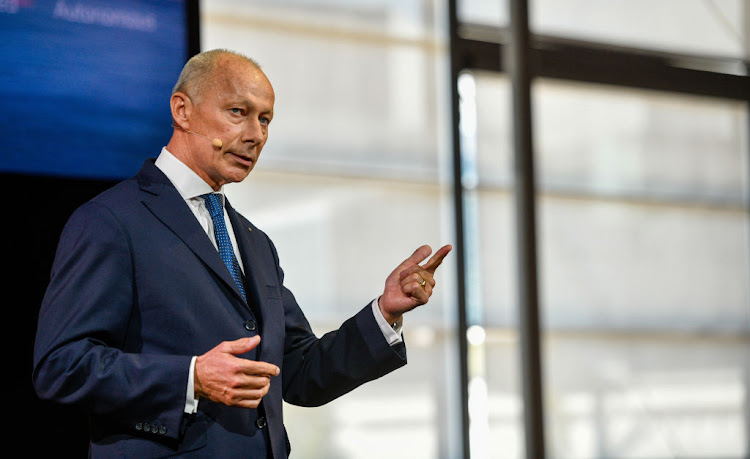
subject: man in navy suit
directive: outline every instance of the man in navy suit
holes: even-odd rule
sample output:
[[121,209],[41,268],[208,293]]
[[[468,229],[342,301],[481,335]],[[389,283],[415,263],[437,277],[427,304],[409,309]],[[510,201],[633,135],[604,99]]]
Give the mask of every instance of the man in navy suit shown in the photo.
[[61,236],[47,292],[41,308],[35,345],[33,383],[40,397],[85,407],[90,414],[91,456],[159,457],[178,454],[199,457],[287,457],[291,450],[282,419],[282,400],[305,406],[318,406],[405,364],[405,348],[400,335],[402,314],[428,301],[435,285],[433,274],[451,248],[440,248],[427,263],[420,265],[432,252],[428,245],[419,248],[387,277],[383,294],[334,331],[317,339],[290,291],[285,288],[276,250],[266,235],[233,209],[221,191],[224,184],[242,181],[253,168],[266,141],[273,114],[274,94],[271,84],[255,62],[236,53],[216,49],[193,57],[185,66],[171,96],[174,135],[156,160],[148,160],[136,176],[124,181],[80,207],[69,220]]

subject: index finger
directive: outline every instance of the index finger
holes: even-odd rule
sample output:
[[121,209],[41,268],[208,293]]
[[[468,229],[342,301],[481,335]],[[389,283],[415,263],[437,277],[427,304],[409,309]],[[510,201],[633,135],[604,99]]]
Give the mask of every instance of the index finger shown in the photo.
[[452,249],[452,245],[445,245],[438,250],[422,268],[433,274],[440,265],[445,257]]
[[416,265],[418,264],[430,255],[431,251],[432,251],[429,245],[423,245],[415,250],[412,255],[411,255],[398,266],[397,269],[404,268],[411,265]]
[[275,365],[265,362],[248,360],[247,363],[243,369],[243,373],[248,375],[259,376],[275,376],[279,375],[280,371],[279,367]]

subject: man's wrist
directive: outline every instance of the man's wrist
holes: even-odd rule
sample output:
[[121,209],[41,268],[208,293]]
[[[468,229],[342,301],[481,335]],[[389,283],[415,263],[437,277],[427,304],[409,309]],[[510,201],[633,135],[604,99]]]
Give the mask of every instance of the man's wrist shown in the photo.
[[402,342],[401,334],[403,322],[401,316],[389,322],[383,313],[379,305],[379,297],[371,303],[372,312],[376,321],[384,336],[390,345],[393,345]]
[[391,314],[384,311],[380,304],[381,296],[376,300],[378,308],[380,312],[383,317],[394,329],[398,326],[400,326],[403,320],[403,315],[394,316]]

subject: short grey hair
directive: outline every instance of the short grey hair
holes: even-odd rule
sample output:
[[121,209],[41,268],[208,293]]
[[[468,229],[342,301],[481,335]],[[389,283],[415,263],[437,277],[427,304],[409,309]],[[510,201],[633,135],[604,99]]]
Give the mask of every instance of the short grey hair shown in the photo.
[[193,98],[199,98],[206,84],[211,78],[220,57],[225,56],[235,56],[241,58],[255,67],[255,68],[260,69],[258,62],[249,57],[237,52],[224,49],[215,49],[197,54],[188,60],[183,68],[173,89],[172,94],[178,92],[182,92]]

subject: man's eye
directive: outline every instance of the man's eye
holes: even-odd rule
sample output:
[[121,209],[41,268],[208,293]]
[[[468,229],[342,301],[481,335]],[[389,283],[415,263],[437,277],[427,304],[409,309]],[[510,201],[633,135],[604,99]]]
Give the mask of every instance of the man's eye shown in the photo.
[[261,123],[265,125],[268,125],[270,122],[271,121],[270,118],[266,117],[261,117],[260,120]]
[[242,114],[242,110],[239,108],[231,108],[230,111],[234,114],[238,115]]

